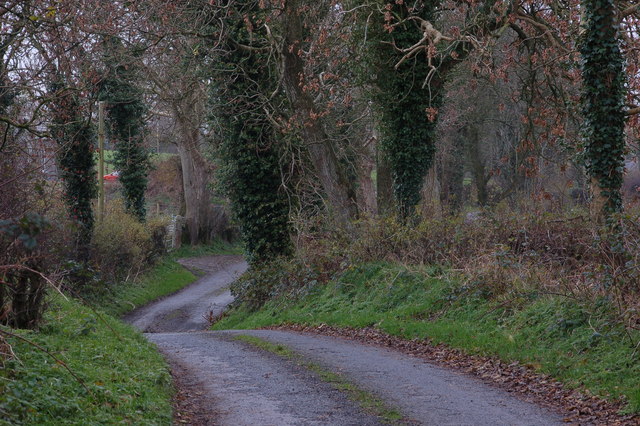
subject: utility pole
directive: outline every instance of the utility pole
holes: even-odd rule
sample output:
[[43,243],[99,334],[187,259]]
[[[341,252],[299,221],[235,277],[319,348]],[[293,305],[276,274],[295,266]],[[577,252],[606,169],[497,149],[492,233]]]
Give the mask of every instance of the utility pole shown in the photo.
[[99,156],[98,177],[99,187],[98,210],[98,220],[102,221],[104,214],[105,197],[104,184],[104,146],[105,134],[104,111],[105,108],[103,100],[98,103],[98,138]]

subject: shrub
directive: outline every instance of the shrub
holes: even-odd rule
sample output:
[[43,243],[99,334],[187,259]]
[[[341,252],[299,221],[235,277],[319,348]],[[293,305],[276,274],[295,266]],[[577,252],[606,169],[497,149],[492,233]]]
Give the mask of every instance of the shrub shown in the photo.
[[303,223],[296,242],[296,257],[290,261],[258,265],[236,285],[235,294],[240,303],[244,302],[253,309],[259,308],[266,300],[283,294],[294,295],[309,288],[309,283],[324,283],[353,265],[370,262],[388,261],[411,265],[442,265],[458,276],[466,293],[482,295],[506,309],[516,308],[523,301],[544,294],[561,295],[573,301],[581,301],[588,305],[604,300],[612,307],[613,320],[624,324],[631,329],[637,329],[640,322],[640,224],[640,212],[631,208],[617,218],[624,235],[624,262],[607,256],[606,241],[600,239],[598,226],[590,222],[586,212],[576,211],[551,214],[530,209],[519,211],[499,207],[474,214],[425,219],[417,225],[408,225],[393,217],[362,219],[354,225],[352,234],[337,232],[330,229]]
[[[55,203],[56,195],[47,184],[33,158],[26,155],[19,142],[9,137],[5,136],[5,145],[0,156],[0,324],[18,328],[34,328],[38,326],[45,307],[45,293],[56,267],[59,263],[58,255],[59,251],[54,242],[58,234],[68,236],[69,233],[60,233],[58,228],[49,225],[57,222],[49,219],[49,211]],[[67,246],[73,247],[73,239],[69,239]],[[63,215],[65,221],[67,216],[65,211]]]
[[146,223],[140,223],[134,216],[127,212],[121,202],[115,202],[111,203],[102,221],[96,224],[92,241],[93,251],[93,262],[107,280],[127,280],[138,275],[141,271],[160,255],[165,252],[166,219],[158,218],[152,218]]
[[318,283],[321,275],[317,269],[304,264],[298,260],[293,260],[285,258],[278,258],[273,261],[255,265],[231,285],[231,291],[236,299],[236,305],[242,305],[251,311],[257,310],[270,300],[283,296],[288,296],[282,299],[295,300],[305,294]]
[[18,219],[0,220],[0,248],[5,249],[0,257],[0,324],[18,328],[34,328],[39,323],[45,308],[44,304],[47,281],[42,271],[47,269],[46,256],[38,240],[44,230],[49,227],[48,221],[42,216],[32,213],[28,213]]

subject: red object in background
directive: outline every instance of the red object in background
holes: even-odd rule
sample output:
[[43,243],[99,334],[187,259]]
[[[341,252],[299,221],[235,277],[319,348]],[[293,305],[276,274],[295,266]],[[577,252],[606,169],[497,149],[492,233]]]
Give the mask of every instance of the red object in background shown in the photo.
[[120,173],[119,171],[116,171],[110,174],[104,175],[103,179],[106,181],[113,181],[118,180]]

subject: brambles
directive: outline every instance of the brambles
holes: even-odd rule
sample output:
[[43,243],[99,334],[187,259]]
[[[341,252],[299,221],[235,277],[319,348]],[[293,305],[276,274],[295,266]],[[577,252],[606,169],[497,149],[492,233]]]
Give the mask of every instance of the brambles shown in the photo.
[[314,275],[301,264],[280,258],[261,264],[257,267],[252,269],[231,285],[231,291],[236,299],[236,304],[241,305],[251,311],[257,310],[267,302],[279,296],[287,295],[287,297],[295,298],[295,295],[299,295],[302,289],[310,284],[315,285],[317,281],[308,278]]
[[[640,262],[640,231],[637,212],[620,218],[624,228],[625,248],[635,256],[625,266],[619,266],[602,247],[607,241],[594,241],[594,235],[598,235],[598,226],[590,224],[587,213],[541,215],[509,212],[503,208],[485,212],[473,220],[465,220],[465,216],[426,219],[417,224],[406,224],[392,217],[381,219],[372,218],[360,221],[356,227],[356,239],[349,239],[338,233],[322,232],[305,235],[297,249],[297,257],[287,266],[265,264],[251,276],[260,301],[258,305],[281,291],[274,291],[270,280],[286,283],[289,289],[304,288],[307,284],[300,282],[295,284],[296,273],[286,274],[287,269],[298,263],[304,265],[313,275],[313,286],[320,285],[351,266],[366,262],[388,261],[411,265],[432,265],[443,270],[450,268],[460,272],[462,279],[491,299],[516,303],[526,293],[555,293],[591,302],[603,297],[616,299],[619,307],[617,321],[631,327],[638,318],[634,287],[637,280],[637,266]],[[239,290],[237,294],[242,303],[245,292]],[[269,276],[284,273],[288,278]],[[609,291],[615,283],[616,292]]]
[[0,220],[0,247],[3,253],[0,257],[0,324],[18,328],[34,328],[40,323],[45,307],[45,296],[47,288],[51,284],[42,271],[49,269],[41,239],[42,235],[50,226],[49,221],[41,215],[33,213],[28,213],[18,219]]

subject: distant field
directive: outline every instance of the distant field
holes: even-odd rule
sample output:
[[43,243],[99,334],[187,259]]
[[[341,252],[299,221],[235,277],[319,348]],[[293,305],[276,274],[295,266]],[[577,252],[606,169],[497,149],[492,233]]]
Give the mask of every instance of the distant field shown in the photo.
[[[105,174],[108,174],[116,170],[114,163],[114,158],[115,150],[104,150],[105,168]],[[152,166],[155,166],[173,157],[177,157],[177,154],[167,153],[151,153],[150,157]],[[99,158],[99,154],[97,152],[94,154],[96,163],[97,164]]]

